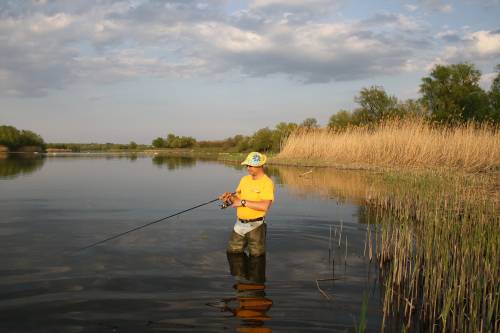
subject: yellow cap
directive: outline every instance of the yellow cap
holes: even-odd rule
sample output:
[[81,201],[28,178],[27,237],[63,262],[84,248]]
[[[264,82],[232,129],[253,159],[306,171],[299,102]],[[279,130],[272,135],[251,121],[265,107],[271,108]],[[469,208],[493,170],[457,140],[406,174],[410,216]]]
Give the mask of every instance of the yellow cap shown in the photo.
[[258,152],[251,152],[241,164],[242,165],[247,165],[256,167],[261,166],[265,164],[267,159],[265,155]]

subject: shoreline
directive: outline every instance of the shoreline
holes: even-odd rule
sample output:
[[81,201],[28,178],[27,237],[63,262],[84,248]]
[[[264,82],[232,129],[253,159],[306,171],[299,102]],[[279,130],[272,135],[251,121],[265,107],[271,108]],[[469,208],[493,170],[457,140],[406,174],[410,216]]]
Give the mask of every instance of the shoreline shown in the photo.
[[[467,170],[458,168],[437,167],[405,167],[397,166],[391,167],[378,165],[360,164],[348,164],[336,163],[327,160],[305,159],[302,161],[292,161],[287,158],[281,158],[274,154],[268,154],[268,166],[283,166],[309,168],[329,168],[337,170],[367,171],[376,172],[408,172],[412,173],[431,172],[442,174],[446,173],[467,174],[484,174],[491,175],[500,174],[500,164],[492,169],[472,172]],[[192,149],[179,149],[165,150],[122,151],[99,151],[77,152],[6,152],[1,155],[32,155],[52,157],[91,156],[115,156],[142,155],[154,157],[181,157],[210,159],[230,163],[237,163],[244,159],[247,153],[213,151],[209,151]]]

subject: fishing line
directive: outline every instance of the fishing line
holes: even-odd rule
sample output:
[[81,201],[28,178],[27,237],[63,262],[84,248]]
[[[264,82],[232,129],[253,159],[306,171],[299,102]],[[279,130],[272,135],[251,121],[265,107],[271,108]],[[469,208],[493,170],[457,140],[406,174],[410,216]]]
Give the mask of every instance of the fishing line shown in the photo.
[[79,249],[75,251],[77,252],[82,251],[98,245],[106,242],[123,236],[130,233],[144,228],[151,225],[165,220],[179,215],[195,209],[209,204],[219,200],[219,198],[217,198],[201,204],[195,206],[162,218],[137,227],[121,233],[110,237]]

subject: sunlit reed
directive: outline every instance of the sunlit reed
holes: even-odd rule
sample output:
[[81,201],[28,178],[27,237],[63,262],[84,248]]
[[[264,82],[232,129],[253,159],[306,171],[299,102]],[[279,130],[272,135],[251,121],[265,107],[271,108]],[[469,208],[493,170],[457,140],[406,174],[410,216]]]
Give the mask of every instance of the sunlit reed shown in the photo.
[[293,134],[284,142],[280,153],[275,160],[300,165],[331,165],[352,168],[394,167],[403,168],[444,168],[477,172],[497,168],[500,164],[500,133],[497,127],[486,124],[480,125],[468,124],[456,127],[441,127],[435,126],[423,120],[407,120],[403,121],[389,121],[381,124],[361,127],[352,127],[342,131],[334,131],[325,129],[308,131],[298,131]]

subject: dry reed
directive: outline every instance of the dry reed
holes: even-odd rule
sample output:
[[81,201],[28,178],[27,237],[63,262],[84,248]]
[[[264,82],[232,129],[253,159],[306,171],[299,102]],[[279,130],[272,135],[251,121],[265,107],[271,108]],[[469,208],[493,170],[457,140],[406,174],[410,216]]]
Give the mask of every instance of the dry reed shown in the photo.
[[275,162],[284,162],[302,165],[330,165],[360,168],[382,167],[413,168],[444,168],[474,172],[491,170],[497,168],[500,164],[500,134],[498,127],[486,124],[480,125],[468,124],[456,127],[437,127],[423,120],[414,119],[411,120],[388,121],[375,126],[351,127],[342,131],[330,131],[325,129],[309,131],[298,131],[293,134],[283,143],[281,153],[276,157]]
[[385,289],[384,306],[385,318],[406,318],[405,330],[414,330],[416,318],[421,330],[432,332],[439,331],[483,332],[496,331],[500,328],[499,318],[500,286],[497,281],[500,274],[498,250],[500,246],[500,225],[498,192],[490,192],[498,186],[498,179],[487,177],[466,177],[462,175],[403,177],[394,175],[384,180],[385,186],[379,192],[372,193],[368,205],[381,224],[381,248],[378,254],[378,259],[383,272]]
[[380,235],[366,234],[365,255],[372,256],[367,250],[375,242],[376,253],[385,289],[383,299],[384,319],[383,330],[390,330],[411,331],[420,330],[433,332],[438,331],[483,332],[500,331],[500,285],[497,280],[500,275],[499,251],[500,247],[500,179],[496,173],[472,174],[425,172],[408,172],[373,173],[317,168],[305,177],[300,177],[302,169],[279,168],[280,179],[291,188],[303,194],[312,192],[325,196],[347,198],[366,205],[366,221],[379,222]]

